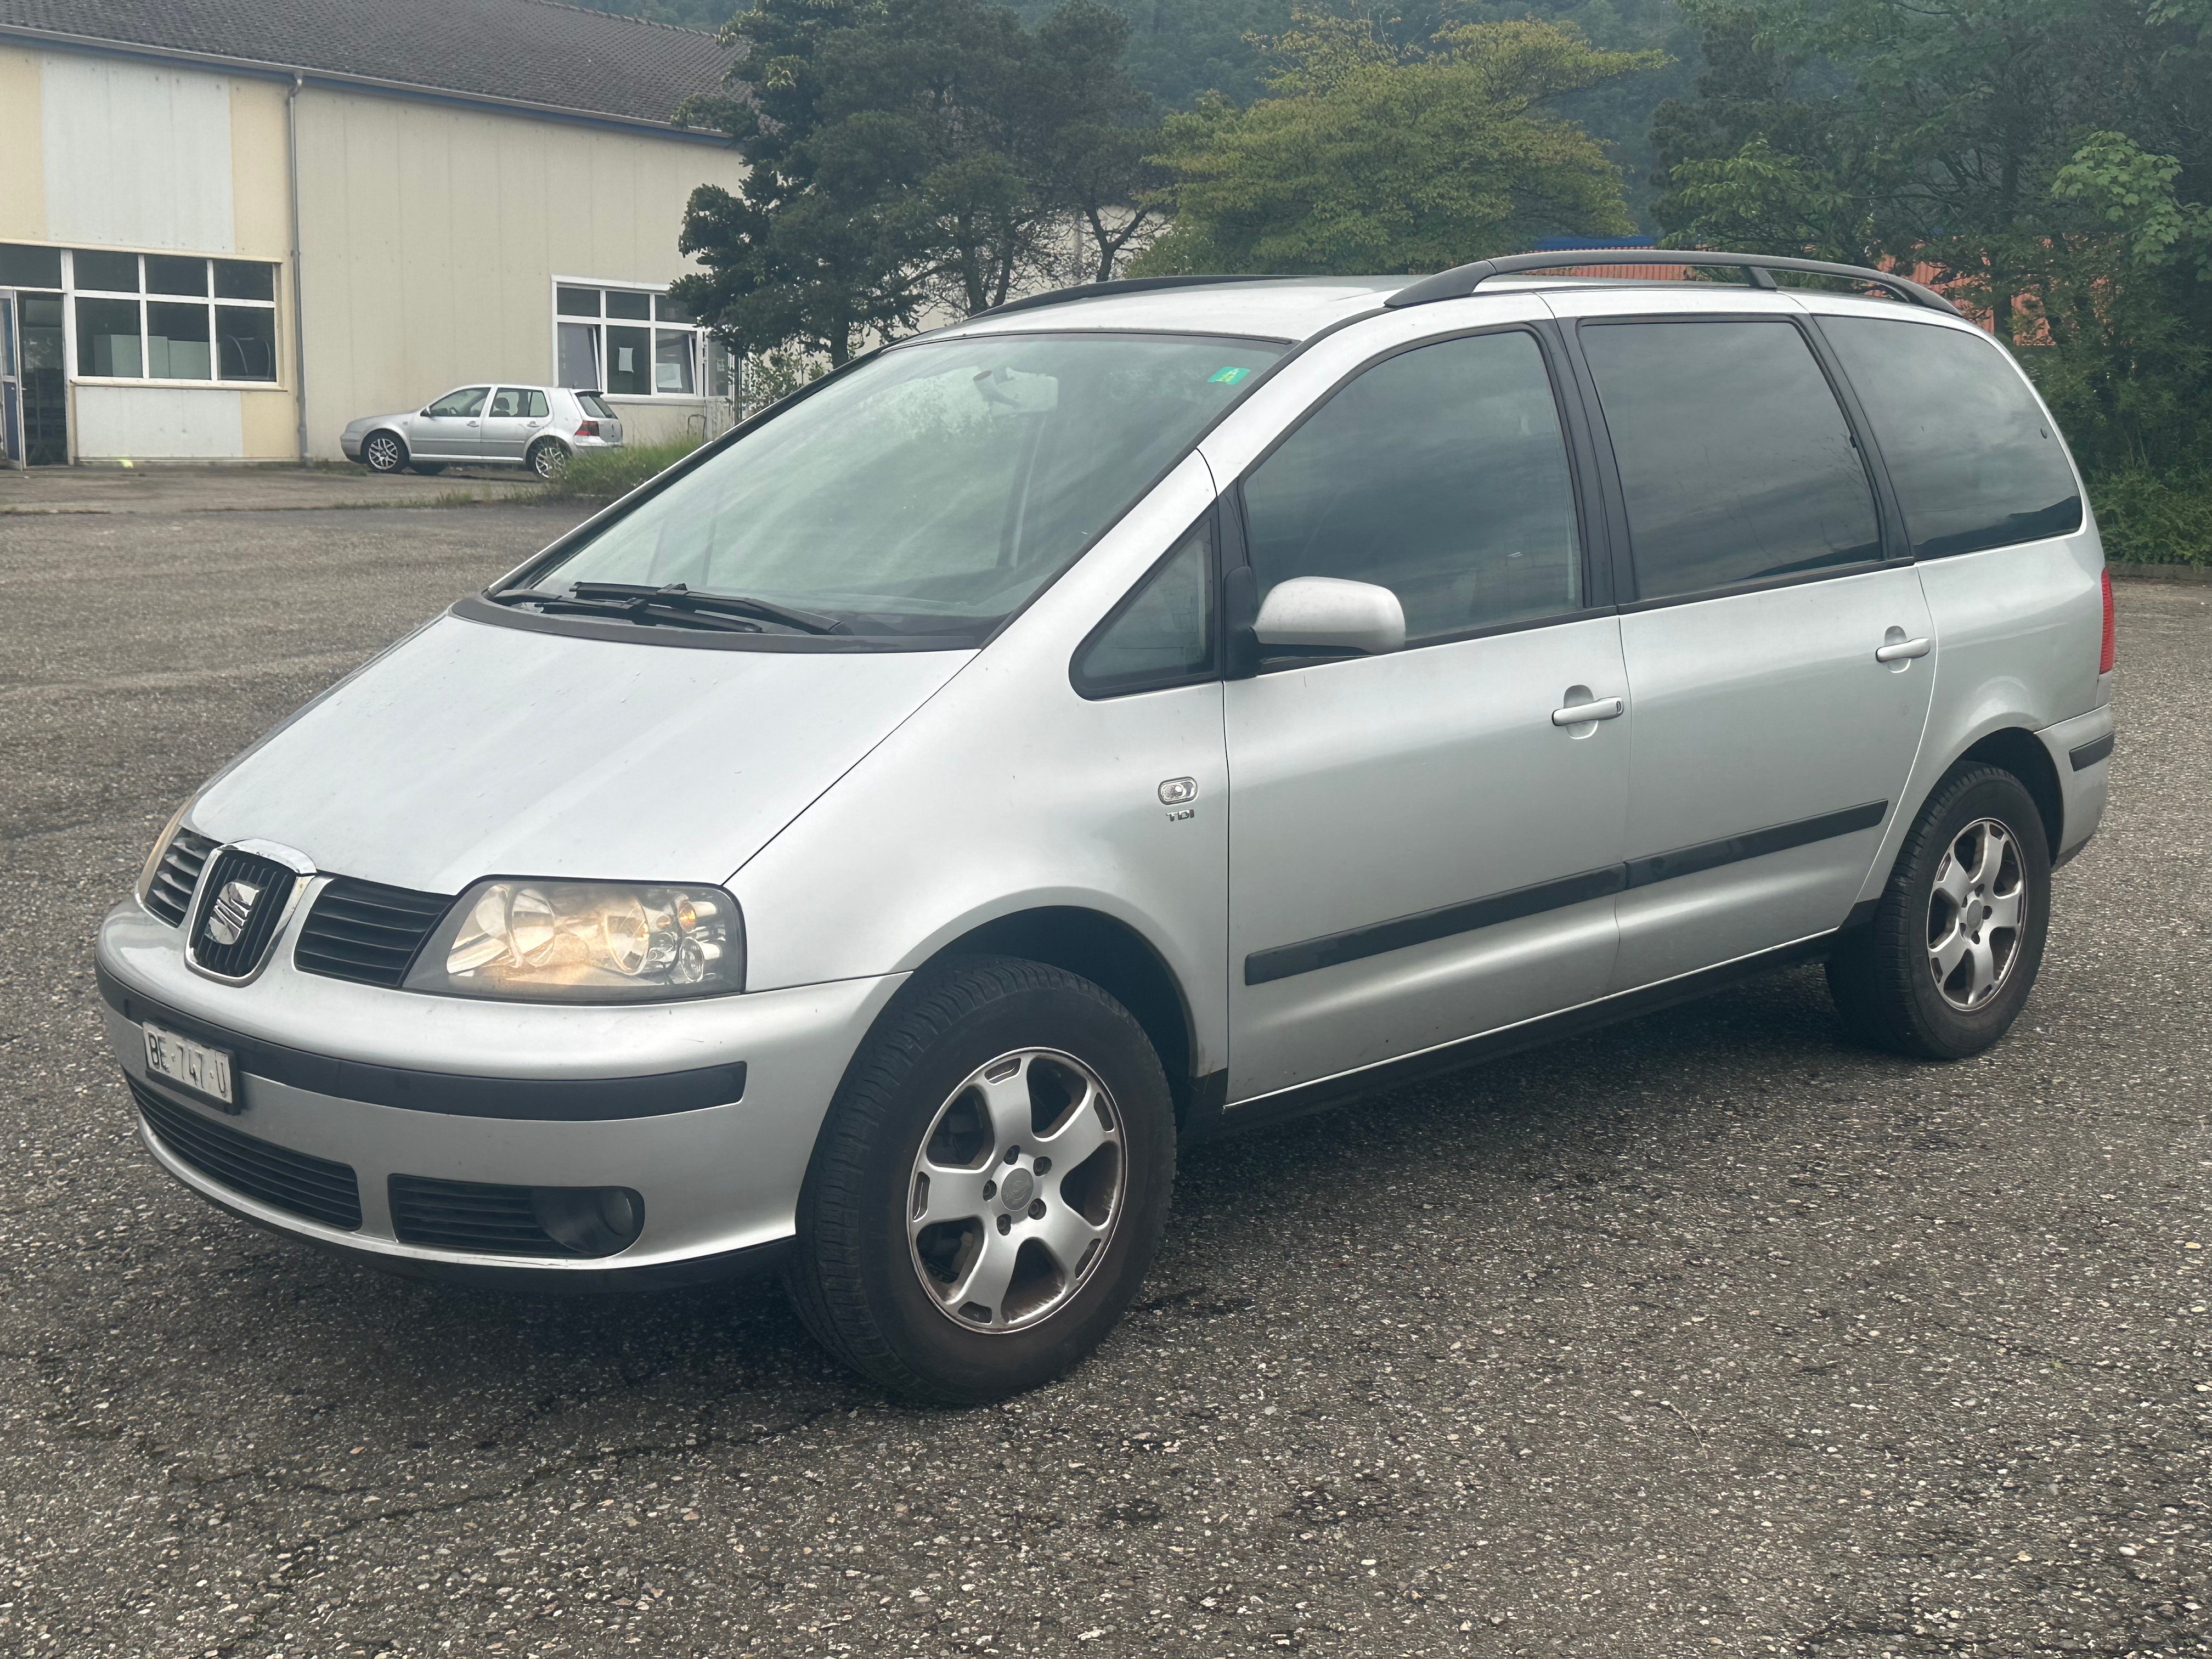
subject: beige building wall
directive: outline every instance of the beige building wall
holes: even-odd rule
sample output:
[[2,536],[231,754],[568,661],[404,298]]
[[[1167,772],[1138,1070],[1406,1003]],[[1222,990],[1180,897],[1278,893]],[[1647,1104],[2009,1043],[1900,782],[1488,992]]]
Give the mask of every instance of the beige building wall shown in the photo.
[[[454,386],[501,379],[550,383],[554,380],[554,278],[665,284],[692,268],[676,249],[685,201],[702,182],[736,187],[744,169],[732,150],[706,143],[310,87],[299,110],[309,441],[315,456],[336,458],[339,430],[353,417],[419,406]],[[702,401],[659,397],[613,400],[634,441],[682,431]]]
[[[338,433],[355,416],[416,407],[455,386],[499,379],[554,380],[554,279],[664,285],[691,268],[675,249],[686,200],[700,183],[737,186],[744,169],[729,149],[697,139],[307,85],[297,97],[302,267],[294,271],[286,81],[103,55],[0,45],[0,241],[252,258],[279,264],[276,387],[70,386],[70,424],[75,459],[295,459],[301,417],[293,306],[303,306],[307,438],[311,458],[339,459]],[[680,434],[705,405],[701,398],[614,398],[634,441]]]

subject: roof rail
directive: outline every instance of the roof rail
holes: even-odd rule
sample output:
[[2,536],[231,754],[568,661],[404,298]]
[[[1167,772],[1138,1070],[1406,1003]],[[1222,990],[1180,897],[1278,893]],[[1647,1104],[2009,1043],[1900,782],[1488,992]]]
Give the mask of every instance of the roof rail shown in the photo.
[[1770,272],[1780,270],[1848,277],[1886,289],[1906,301],[1959,315],[1958,308],[1934,289],[1892,273],[1855,265],[1790,257],[1646,247],[1633,249],[1583,249],[1507,255],[1474,261],[1424,278],[1384,300],[1386,307],[1400,308],[1469,295],[1492,278],[1527,271],[1566,267],[1670,264],[1743,270],[1753,287],[1770,289],[1778,288]]
[[1167,289],[1283,280],[1279,275],[1182,275],[1135,278],[1124,278],[1085,283],[1015,299],[971,314],[968,320],[1084,300]]

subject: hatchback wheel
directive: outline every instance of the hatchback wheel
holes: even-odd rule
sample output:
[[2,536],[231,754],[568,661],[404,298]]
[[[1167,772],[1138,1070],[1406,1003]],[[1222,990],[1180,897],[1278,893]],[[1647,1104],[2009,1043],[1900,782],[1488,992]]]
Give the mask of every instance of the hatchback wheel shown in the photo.
[[393,433],[380,431],[373,434],[363,442],[362,453],[362,462],[372,471],[386,474],[396,473],[408,464],[408,453],[404,442]]
[[1077,1364],[1105,1337],[1136,1291],[1158,1249],[1173,1177],[1175,1121],[1165,1076],[1143,1029],[1112,996],[1090,981],[1035,962],[990,957],[952,963],[908,992],[855,1060],[826,1121],[801,1196],[798,1244],[786,1281],[802,1318],[827,1348],[879,1382],[908,1395],[955,1404],[986,1401],[1039,1384]]
[[1839,945],[1829,963],[1828,979],[1838,1008],[1854,1033],[1875,1046],[1929,1059],[1959,1059],[1980,1052],[2004,1035],[2021,1011],[2039,967],[2048,923],[2049,854],[2040,812],[2016,776],[1992,766],[1966,765],[1955,769],[1937,789],[1908,836],[1871,923]]
[[569,458],[567,450],[558,442],[550,440],[538,441],[530,451],[526,460],[530,469],[542,479],[550,480],[564,469]]

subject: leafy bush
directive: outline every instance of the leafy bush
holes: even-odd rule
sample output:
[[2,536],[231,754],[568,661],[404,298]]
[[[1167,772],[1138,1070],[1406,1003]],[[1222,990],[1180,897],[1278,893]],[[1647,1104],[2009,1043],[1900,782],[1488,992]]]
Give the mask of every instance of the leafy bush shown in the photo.
[[573,457],[545,487],[552,495],[609,498],[621,496],[700,447],[699,438],[686,436],[655,443],[629,444],[618,448],[586,450]]
[[2092,500],[2107,557],[2115,561],[2212,566],[2212,470],[2162,473],[2145,466],[2091,473],[2089,479]]

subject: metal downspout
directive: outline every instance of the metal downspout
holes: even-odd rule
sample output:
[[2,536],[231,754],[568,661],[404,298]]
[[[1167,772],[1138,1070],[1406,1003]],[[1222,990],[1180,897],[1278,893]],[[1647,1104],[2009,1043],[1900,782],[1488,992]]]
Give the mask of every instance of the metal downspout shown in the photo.
[[297,460],[304,466],[309,459],[307,394],[305,371],[301,212],[297,102],[304,86],[303,75],[295,72],[287,98],[288,156],[291,240],[289,257],[292,272],[291,309],[295,398]]

